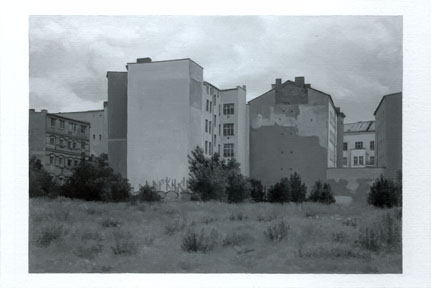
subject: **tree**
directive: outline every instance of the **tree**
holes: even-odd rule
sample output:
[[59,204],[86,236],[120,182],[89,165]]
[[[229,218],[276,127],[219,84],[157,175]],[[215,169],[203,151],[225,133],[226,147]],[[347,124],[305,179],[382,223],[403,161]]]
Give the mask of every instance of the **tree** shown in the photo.
[[233,158],[228,161],[228,162],[225,168],[225,172],[227,177],[227,185],[226,189],[227,197],[228,202],[233,203],[237,203],[242,202],[250,197],[250,191],[251,187],[246,178],[241,174],[240,169],[240,164]]
[[249,179],[249,181],[251,188],[250,195],[254,202],[261,202],[265,201],[265,195],[264,191],[263,186],[260,180],[253,179]]
[[370,188],[370,191],[368,195],[368,204],[373,205],[380,208],[390,208],[394,206],[401,206],[401,188],[402,190],[401,184],[396,185],[392,179],[387,179],[381,174],[375,181]]
[[308,201],[315,202],[317,202],[327,204],[335,203],[335,199],[332,193],[330,185],[326,183],[322,183],[319,179],[318,181],[316,181],[312,189],[310,196],[308,197]]
[[289,182],[290,188],[289,201],[294,202],[300,203],[304,202],[306,198],[307,188],[304,183],[303,183],[299,174],[295,172],[292,174],[290,176]]
[[45,196],[54,197],[58,195],[58,188],[54,181],[52,176],[44,169],[42,164],[40,160],[35,157],[32,157],[29,162],[29,197],[40,197]]
[[63,187],[63,192],[66,197],[83,199],[89,201],[103,201],[114,202],[125,201],[129,199],[131,187],[127,179],[121,177],[120,173],[114,173],[113,169],[108,166],[108,159],[106,154],[102,154],[98,157],[92,157],[89,159],[82,158],[78,166],[73,169],[73,174],[67,179],[66,183]]
[[290,197],[289,195],[290,193],[290,187],[289,180],[287,177],[283,177],[279,181],[269,188],[268,195],[268,201],[270,202],[274,202],[279,203],[288,202]]

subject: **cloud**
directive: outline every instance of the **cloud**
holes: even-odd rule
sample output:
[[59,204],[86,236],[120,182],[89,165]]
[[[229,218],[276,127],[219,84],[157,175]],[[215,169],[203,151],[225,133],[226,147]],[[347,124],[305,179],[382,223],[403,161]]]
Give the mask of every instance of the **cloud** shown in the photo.
[[296,76],[305,76],[307,82],[316,88],[332,95],[335,103],[346,113],[348,122],[371,118],[375,107],[384,94],[400,91],[402,86],[402,17],[368,16],[295,17],[217,16],[210,17],[150,16],[141,17],[133,16],[36,16],[30,18],[30,103],[37,108],[48,105],[63,110],[71,110],[78,105],[69,100],[73,98],[82,107],[96,105],[106,99],[106,71],[125,71],[125,64],[141,57],[150,57],[154,60],[163,60],[179,58],[191,58],[204,67],[204,79],[221,88],[228,88],[247,84],[248,100],[258,96],[269,89],[275,78],[292,79]]

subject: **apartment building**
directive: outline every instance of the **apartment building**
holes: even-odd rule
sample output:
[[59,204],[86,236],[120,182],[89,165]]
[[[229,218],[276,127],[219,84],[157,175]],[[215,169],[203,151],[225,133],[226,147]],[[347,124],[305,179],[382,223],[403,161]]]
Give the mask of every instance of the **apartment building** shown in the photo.
[[377,166],[380,167],[385,168],[384,173],[387,178],[395,178],[397,173],[402,170],[402,93],[400,92],[383,96],[374,113],[376,130],[376,144]]
[[353,168],[376,167],[375,150],[375,121],[361,121],[353,123],[348,123],[344,124],[343,160],[343,167],[348,168]]
[[93,155],[98,156],[103,153],[108,154],[107,134],[108,136],[108,102],[104,101],[103,105],[103,109],[97,110],[80,111],[72,112],[66,112],[54,113],[57,115],[65,117],[90,123],[91,127],[89,132],[90,138],[90,154]]
[[259,179],[266,185],[271,185],[294,172],[299,173],[309,188],[317,179],[326,180],[326,172],[328,168],[342,167],[343,124],[345,115],[335,105],[330,95],[313,88],[309,84],[305,84],[305,77],[296,77],[294,82],[289,80],[283,83],[281,79],[276,79],[270,90],[249,102],[250,134],[250,176]]
[[[218,151],[226,159],[234,157],[240,162],[244,175],[248,172],[247,150],[248,146],[245,129],[247,121],[246,115],[245,87],[223,90],[203,80],[203,67],[189,58],[163,61],[153,61],[149,58],[141,58],[133,63],[128,63],[126,72],[107,72],[109,113],[108,118],[108,141],[109,163],[113,169],[128,178],[135,190],[146,183],[152,184],[161,190],[186,189],[186,180],[188,176],[188,163],[187,156],[196,146],[200,146],[208,157]],[[224,113],[224,104],[228,104]]]
[[90,155],[90,141],[89,136],[90,126],[89,122],[73,119],[56,114],[52,114],[45,110],[38,112],[30,108],[29,115],[29,154],[30,158],[35,157],[40,160],[46,170],[55,180],[58,184],[63,184],[67,177],[71,176],[73,167],[79,164],[82,157],[86,157]]

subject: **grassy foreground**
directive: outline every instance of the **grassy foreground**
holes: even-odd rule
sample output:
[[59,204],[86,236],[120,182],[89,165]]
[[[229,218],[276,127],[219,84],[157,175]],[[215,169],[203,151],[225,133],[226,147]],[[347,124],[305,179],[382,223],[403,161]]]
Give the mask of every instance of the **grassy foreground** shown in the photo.
[[191,202],[164,202],[152,204],[108,203],[88,202],[63,198],[53,199],[30,199],[29,240],[29,272],[60,272],[64,273],[81,272],[198,273],[402,273],[401,234],[401,209],[382,210],[371,207],[352,207],[306,203],[299,205],[292,204],[248,203],[236,205],[214,202],[207,203]]

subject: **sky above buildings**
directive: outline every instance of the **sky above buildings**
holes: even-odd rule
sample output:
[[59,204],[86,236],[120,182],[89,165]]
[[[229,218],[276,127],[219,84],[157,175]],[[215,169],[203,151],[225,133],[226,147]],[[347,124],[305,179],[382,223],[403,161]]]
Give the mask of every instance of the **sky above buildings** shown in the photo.
[[30,97],[30,108],[47,109],[51,112],[62,112],[82,110],[102,109],[103,101],[107,99],[106,71],[126,71],[126,62],[136,62],[136,58],[151,57],[153,61],[183,58],[191,58],[204,68],[204,79],[221,89],[247,85],[247,100],[251,100],[270,89],[276,78],[282,78],[283,82],[301,76],[315,88],[331,95],[335,103],[346,115],[345,123],[373,119],[373,113],[383,95],[402,91],[402,18],[383,16],[340,16],[318,17],[268,16],[264,17],[250,16],[204,16],[200,17],[160,16],[133,17],[127,16],[32,16],[29,21]]

